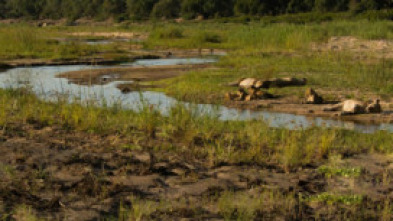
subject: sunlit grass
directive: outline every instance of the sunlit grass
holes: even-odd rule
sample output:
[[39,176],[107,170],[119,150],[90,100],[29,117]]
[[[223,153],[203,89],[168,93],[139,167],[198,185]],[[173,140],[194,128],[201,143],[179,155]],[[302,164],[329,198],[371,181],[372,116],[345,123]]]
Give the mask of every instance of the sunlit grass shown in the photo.
[[195,157],[206,158],[214,164],[227,163],[245,163],[256,164],[273,163],[281,165],[285,170],[291,170],[312,163],[318,164],[333,155],[340,155],[371,152],[388,153],[393,153],[392,145],[393,139],[389,132],[381,131],[374,134],[360,134],[355,132],[338,129],[332,129],[314,128],[291,131],[287,129],[271,128],[264,121],[220,121],[217,116],[210,116],[204,115],[180,104],[172,108],[168,115],[163,115],[147,104],[142,107],[139,112],[128,110],[122,110],[115,106],[106,108],[59,101],[54,103],[42,101],[24,90],[2,90],[0,94],[0,102],[1,112],[0,125],[3,130],[7,130],[8,125],[26,122],[38,122],[44,126],[58,125],[68,130],[84,131],[97,134],[116,134],[132,138],[137,134],[140,139],[163,139],[162,148],[167,146],[166,142],[170,143],[174,141],[185,144],[190,148],[186,150],[173,146],[172,151],[188,152],[193,153]]

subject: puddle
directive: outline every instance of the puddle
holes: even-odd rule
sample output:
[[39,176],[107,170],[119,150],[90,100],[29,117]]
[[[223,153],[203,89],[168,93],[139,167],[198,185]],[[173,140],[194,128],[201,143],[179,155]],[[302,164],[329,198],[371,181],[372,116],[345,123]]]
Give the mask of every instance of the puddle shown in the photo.
[[[119,84],[129,83],[131,82],[116,81],[116,76],[102,76],[105,78],[111,78],[111,82],[104,85],[84,86],[69,83],[67,79],[54,77],[57,75],[64,72],[102,68],[109,67],[105,66],[73,65],[75,66],[53,66],[16,68],[7,70],[0,74],[0,88],[14,88],[28,85],[40,98],[47,100],[57,100],[59,95],[70,95],[70,100],[75,99],[97,105],[108,105],[121,104],[124,108],[136,110],[140,109],[142,105],[141,96],[145,102],[158,108],[164,114],[168,113],[169,109],[180,102],[162,93],[154,92],[134,92],[123,94],[120,90],[115,87]],[[312,126],[345,128],[365,133],[372,133],[379,130],[387,130],[393,133],[393,124],[370,125],[319,118],[313,118],[299,115],[262,111],[242,110],[207,104],[191,104],[181,102],[198,114],[208,114],[216,116],[223,120],[264,120],[272,127],[284,127],[290,129],[294,129],[307,128]],[[193,58],[191,59],[168,59],[142,60],[131,63],[121,64],[124,66],[147,66],[160,65],[191,64],[197,64],[216,61],[212,58],[205,59],[199,58]]]
[[174,65],[185,65],[200,64],[213,63],[217,62],[217,58],[169,58],[165,59],[148,59],[138,60],[134,62],[126,63],[121,64],[120,66],[153,66]]
[[80,41],[88,45],[106,45],[121,42],[128,42],[139,43],[143,41],[140,39],[104,39],[100,40],[92,40]]
[[123,38],[109,39],[75,39],[59,38],[54,39],[56,40],[63,44],[70,44],[74,42],[76,43],[80,43],[90,45],[105,45],[122,42],[131,43],[140,43],[144,41],[140,39],[127,39]]

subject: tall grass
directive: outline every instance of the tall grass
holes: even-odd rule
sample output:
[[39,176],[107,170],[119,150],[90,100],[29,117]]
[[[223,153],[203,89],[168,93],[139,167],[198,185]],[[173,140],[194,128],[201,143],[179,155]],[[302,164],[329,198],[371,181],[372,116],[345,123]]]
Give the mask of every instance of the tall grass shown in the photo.
[[[42,29],[32,26],[21,24],[17,25],[0,25],[0,59],[38,58],[61,59],[79,58],[83,56],[89,56],[103,49],[101,46],[93,45],[88,45],[76,42],[72,42],[68,44],[59,42],[53,38],[59,37],[62,38],[68,33],[57,30],[59,29]],[[107,50],[112,48],[106,48]]]
[[[155,139],[163,141],[156,148],[166,148],[169,143],[173,146],[172,150],[180,153],[184,152],[192,155],[197,158],[206,159],[215,164],[227,163],[266,164],[272,163],[281,165],[283,169],[290,170],[312,163],[318,163],[332,155],[341,155],[370,152],[393,153],[392,145],[393,139],[389,132],[380,131],[373,134],[361,134],[345,130],[316,128],[292,131],[285,129],[272,129],[263,121],[240,122],[234,121],[224,122],[213,116],[201,115],[181,105],[174,107],[166,117],[148,106],[142,108],[140,112],[136,112],[128,110],[120,110],[115,107],[100,108],[93,106],[87,106],[76,103],[69,104],[65,102],[48,103],[40,100],[24,90],[1,90],[0,95],[0,125],[3,130],[7,130],[11,124],[37,122],[44,126],[58,125],[67,130],[83,131],[98,134],[116,134],[128,137],[133,140],[147,139],[148,140]],[[183,144],[189,147],[183,150]]]

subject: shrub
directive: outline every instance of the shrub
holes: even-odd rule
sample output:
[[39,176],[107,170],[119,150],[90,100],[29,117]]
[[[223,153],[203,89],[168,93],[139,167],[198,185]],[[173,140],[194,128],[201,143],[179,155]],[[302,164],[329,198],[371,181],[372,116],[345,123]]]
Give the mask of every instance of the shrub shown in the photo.
[[182,29],[177,27],[170,27],[166,28],[158,29],[155,34],[158,38],[163,39],[173,39],[180,38],[184,37]]

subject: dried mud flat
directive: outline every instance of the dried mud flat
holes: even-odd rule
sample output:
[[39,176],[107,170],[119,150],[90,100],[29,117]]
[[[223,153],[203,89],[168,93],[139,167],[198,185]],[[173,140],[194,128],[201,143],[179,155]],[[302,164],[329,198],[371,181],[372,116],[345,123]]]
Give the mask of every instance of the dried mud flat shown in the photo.
[[303,115],[309,117],[320,117],[330,119],[336,119],[340,120],[360,123],[365,124],[372,124],[393,123],[393,114],[392,103],[384,101],[381,102],[381,106],[383,110],[383,112],[379,114],[364,114],[348,115],[342,116],[339,111],[329,111],[327,112],[322,109],[330,107],[333,105],[340,102],[338,101],[328,101],[324,104],[305,104],[299,97],[295,96],[279,96],[276,98],[259,100],[247,101],[226,101],[225,106],[244,109],[259,110],[267,110],[273,112],[287,113],[299,115]]
[[[328,177],[318,171],[318,165],[311,165],[288,173],[273,163],[266,165],[213,165],[204,157],[198,157],[188,151],[193,148],[199,148],[197,142],[190,147],[169,141],[146,139],[139,142],[138,147],[134,146],[131,140],[115,136],[99,136],[66,130],[55,127],[44,127],[37,123],[32,122],[28,124],[13,124],[2,130],[0,140],[0,219],[19,218],[11,214],[18,205],[31,206],[34,213],[41,218],[64,220],[95,220],[119,217],[119,207],[130,208],[137,208],[141,206],[134,198],[149,202],[149,212],[144,213],[143,220],[222,220],[229,205],[221,204],[219,199],[229,191],[234,194],[240,194],[249,200],[260,199],[263,203],[257,208],[254,220],[275,220],[314,219],[320,217],[324,220],[333,220],[344,211],[355,217],[360,207],[363,215],[371,220],[380,216],[376,209],[378,205],[384,205],[384,202],[393,202],[393,156],[373,155],[349,155],[335,164],[361,168],[361,174],[357,177]],[[325,192],[340,194],[357,194],[364,197],[358,206],[349,209],[342,205],[334,205],[327,206],[324,202],[300,200],[300,196],[305,197],[312,197]],[[174,145],[177,151],[156,149],[166,143]],[[231,215],[236,216],[236,210]]]
[[393,42],[390,40],[367,40],[361,39],[351,36],[335,36],[330,38],[327,42],[323,44],[319,44],[315,43],[311,45],[312,51],[339,51],[337,52],[347,51],[356,54],[361,58],[366,58],[370,60],[372,57],[380,59],[382,58],[389,59],[393,58]]
[[82,85],[97,85],[106,84],[112,81],[155,81],[178,76],[190,71],[210,67],[210,65],[204,64],[199,65],[167,65],[163,66],[141,67],[119,67],[99,69],[76,71],[72,72],[68,72],[60,74],[56,77],[67,78],[70,82]]

